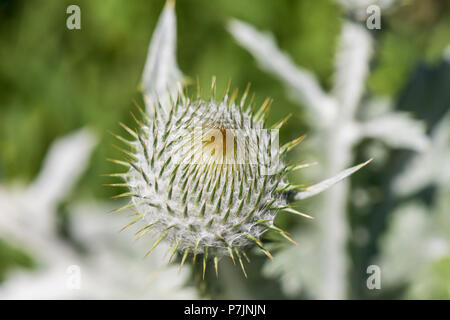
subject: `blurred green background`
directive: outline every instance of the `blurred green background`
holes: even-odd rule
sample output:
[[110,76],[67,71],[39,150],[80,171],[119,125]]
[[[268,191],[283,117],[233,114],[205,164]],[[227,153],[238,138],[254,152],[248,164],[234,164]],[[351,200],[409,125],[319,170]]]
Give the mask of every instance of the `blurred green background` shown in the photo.
[[[107,199],[117,191],[103,187],[100,174],[115,171],[116,167],[104,160],[117,154],[107,130],[118,131],[118,122],[131,123],[130,111],[134,109],[134,102],[144,105],[138,88],[151,36],[165,1],[135,0],[131,1],[109,0],[63,1],[41,0],[0,0],[0,183],[29,182],[37,173],[47,149],[53,140],[77,128],[87,125],[96,128],[101,140],[92,158],[91,165],[68,202],[81,198]],[[275,99],[268,123],[273,123],[290,113],[294,115],[282,132],[281,140],[286,141],[308,131],[308,124],[300,107],[289,100],[281,83],[259,69],[252,57],[235,42],[225,28],[226,22],[232,17],[244,20],[263,30],[270,30],[276,36],[279,46],[291,56],[295,63],[315,72],[324,88],[330,88],[336,46],[345,14],[339,5],[331,0],[213,0],[179,0],[176,7],[178,26],[178,63],[184,74],[193,80],[198,76],[203,87],[208,87],[212,76],[217,75],[219,92],[223,92],[230,78],[234,87],[244,88],[249,81],[259,103],[269,96]],[[399,109],[411,111],[427,122],[429,130],[449,107],[449,65],[442,61],[442,52],[450,42],[450,0],[413,0],[382,15],[382,29],[372,32],[377,42],[367,85],[370,94],[389,97],[396,101]],[[375,237],[384,231],[387,217],[395,202],[384,193],[367,211],[373,214],[352,220],[352,226],[366,225]],[[386,168],[382,177],[370,168],[354,179],[354,184],[383,186],[401,165],[402,152],[391,152],[392,167]],[[2,239],[0,243],[0,281],[4,271],[15,264],[31,267],[31,260]],[[267,279],[262,286],[256,277],[249,280],[256,298],[283,298],[275,281]],[[350,246],[354,263],[364,265],[377,250],[376,243],[372,242],[363,247]],[[75,3],[81,7],[81,30],[67,30],[66,25],[66,7]],[[371,297],[359,284],[366,274],[353,272],[352,298]],[[435,267],[450,281],[447,262]],[[400,289],[382,297],[401,297]],[[419,196],[430,197],[430,189]],[[430,93],[420,96],[420,92]]]

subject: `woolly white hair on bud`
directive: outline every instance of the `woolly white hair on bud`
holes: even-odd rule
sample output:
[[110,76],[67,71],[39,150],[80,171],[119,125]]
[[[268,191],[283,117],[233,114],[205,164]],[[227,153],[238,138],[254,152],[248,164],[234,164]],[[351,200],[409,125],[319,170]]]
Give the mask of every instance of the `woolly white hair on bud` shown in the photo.
[[[264,123],[271,102],[268,98],[257,111],[253,110],[253,100],[246,105],[247,89],[238,103],[236,90],[231,96],[228,88],[222,102],[215,101],[215,77],[211,89],[212,100],[202,101],[200,88],[195,100],[182,93],[182,74],[177,65],[175,57],[176,22],[173,1],[168,1],[153,36],[142,80],[146,111],[140,110],[143,120],[135,119],[139,129],[133,130],[121,124],[134,140],[129,140],[114,134],[124,145],[125,160],[109,160],[127,168],[127,172],[108,175],[122,178],[124,182],[109,185],[115,187],[126,187],[130,190],[115,197],[131,197],[130,203],[112,212],[133,208],[135,212],[133,220],[125,228],[143,221],[144,225],[136,234],[138,239],[149,233],[156,236],[156,240],[150,248],[148,255],[161,241],[168,241],[171,247],[170,262],[176,253],[180,253],[182,267],[190,254],[194,264],[199,253],[203,255],[203,278],[208,259],[214,260],[214,266],[217,276],[219,256],[229,255],[235,264],[236,257],[246,277],[242,256],[248,260],[245,248],[256,245],[272,260],[271,255],[263,245],[261,237],[266,231],[271,230],[288,240],[295,243],[284,231],[274,225],[274,219],[279,210],[311,218],[291,207],[289,202],[306,198],[323,191],[360,168],[360,166],[346,170],[332,178],[308,188],[288,183],[286,177],[288,172],[310,166],[306,164],[285,165],[282,158],[303,139],[304,135],[278,148],[278,140],[273,138],[273,131],[277,132],[287,120],[288,116],[268,129]],[[330,123],[336,112],[336,107],[332,99],[325,95],[312,75],[305,75],[303,70],[298,70],[289,76],[288,82],[293,88],[301,90],[320,119],[317,123]],[[246,31],[250,36],[240,40],[259,39],[250,46],[261,45],[272,53],[275,49],[273,43],[265,37],[258,37],[254,30],[238,22],[233,29]],[[293,64],[283,55],[276,55],[275,65],[269,63],[270,70],[279,71],[278,75],[283,78]],[[267,55],[261,55],[261,59],[267,62]]]
[[[180,93],[177,101],[173,101],[169,112],[159,104],[153,105],[154,114],[149,116],[139,108],[144,120],[135,120],[140,130],[133,130],[121,124],[134,141],[115,135],[127,148],[123,149],[125,160],[111,160],[116,163],[128,167],[128,172],[117,175],[126,183],[109,186],[127,186],[129,191],[115,197],[131,197],[131,203],[115,211],[133,207],[136,216],[125,228],[140,221],[145,224],[137,233],[138,239],[149,232],[157,235],[157,240],[148,253],[161,241],[170,241],[173,253],[182,254],[182,265],[190,253],[195,261],[197,254],[203,254],[206,260],[208,254],[215,259],[228,254],[235,263],[235,253],[243,269],[241,254],[246,247],[256,245],[271,259],[270,254],[264,247],[260,239],[266,231],[273,230],[293,243],[286,232],[274,226],[274,219],[278,211],[285,209],[295,211],[287,206],[290,194],[300,187],[287,183],[285,176],[289,171],[309,166],[304,164],[285,166],[281,157],[301,141],[301,137],[274,150],[273,131],[266,128],[264,121],[266,113],[270,107],[270,100],[266,100],[255,113],[251,102],[246,106],[247,89],[240,101],[236,102],[237,94],[229,95],[229,88],[222,101],[192,100]],[[273,126],[278,129],[285,121]],[[271,162],[270,172],[265,167]],[[211,92],[215,91],[215,81]]]
[[284,119],[268,129],[264,122],[271,103],[267,98],[256,112],[252,102],[246,104],[247,89],[238,103],[236,91],[230,97],[228,88],[221,102],[215,100],[215,78],[213,81],[210,100],[188,98],[180,91],[176,101],[172,101],[169,111],[159,103],[152,105],[153,111],[149,115],[137,106],[144,120],[139,120],[133,115],[139,130],[133,130],[121,123],[121,125],[133,140],[128,140],[118,135],[112,134],[127,147],[121,150],[125,156],[124,160],[109,160],[127,168],[127,172],[109,175],[122,178],[125,183],[109,184],[114,187],[126,187],[130,190],[114,197],[130,197],[130,203],[111,212],[117,212],[131,208],[135,211],[134,218],[124,229],[139,222],[145,224],[136,234],[138,240],[148,233],[156,235],[156,240],[148,251],[146,256],[162,241],[169,241],[171,249],[170,262],[177,251],[181,257],[181,268],[190,254],[195,262],[198,254],[203,254],[203,277],[209,256],[214,260],[214,268],[218,273],[218,258],[228,254],[236,264],[236,256],[245,276],[246,274],[241,256],[246,257],[245,249],[255,245],[272,260],[272,256],[264,246],[261,237],[269,229],[295,244],[285,231],[273,225],[275,217],[280,211],[293,213],[308,218],[312,218],[292,208],[290,202],[307,198],[318,194],[366,165],[369,161],[343,171],[334,177],[312,186],[294,185],[288,182],[286,176],[290,171],[308,167],[313,164],[301,164],[285,165],[283,161],[285,154],[303,140],[302,136],[277,148],[277,139],[273,139],[273,130],[277,131],[288,119]]
[[169,96],[176,97],[177,88],[176,84],[183,81],[183,74],[179,69],[176,60],[176,31],[175,0],[168,0],[161,14],[154,32],[152,38],[149,48],[145,66],[143,72],[141,85],[143,92],[146,105],[159,100],[162,106],[166,108],[170,107]]

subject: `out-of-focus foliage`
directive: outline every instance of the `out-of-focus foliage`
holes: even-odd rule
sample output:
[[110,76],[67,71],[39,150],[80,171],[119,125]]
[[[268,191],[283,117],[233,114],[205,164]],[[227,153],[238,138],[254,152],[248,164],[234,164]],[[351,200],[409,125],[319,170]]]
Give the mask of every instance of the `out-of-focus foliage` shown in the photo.
[[[87,168],[92,150],[95,145],[95,135],[86,128],[63,137],[52,143],[38,176],[29,186],[13,188],[9,186],[0,188],[0,233],[10,241],[24,249],[33,256],[36,267],[31,270],[10,270],[0,288],[0,299],[153,299],[196,298],[196,291],[193,287],[184,287],[189,271],[185,269],[181,274],[175,266],[167,267],[162,258],[164,249],[160,247],[150,259],[142,262],[142,252],[146,246],[144,241],[130,248],[129,243],[131,239],[125,233],[117,234],[118,230],[127,223],[124,215],[113,219],[105,213],[112,210],[113,204],[97,202],[80,204],[66,208],[67,212],[65,228],[61,227],[60,217],[58,210],[62,201],[73,188],[81,173]],[[10,254],[16,262],[22,262],[16,257],[21,257],[23,266],[27,260],[10,249],[4,255]]]
[[450,162],[450,113],[447,113],[439,122],[432,132],[431,146],[425,154],[414,156],[399,175],[393,181],[393,190],[395,194],[408,197],[421,191],[425,187],[433,185],[436,189],[433,196],[427,207],[421,202],[410,199],[400,204],[399,208],[392,213],[387,231],[380,241],[380,264],[384,272],[384,278],[389,288],[402,285],[407,287],[407,296],[415,298],[448,298],[450,294],[450,283],[447,270],[450,253],[450,178],[449,171],[444,169]]
[[[69,203],[86,198],[105,199],[114,192],[100,185],[106,182],[99,175],[115,170],[105,159],[118,155],[106,130],[117,130],[119,121],[131,123],[130,110],[135,110],[133,100],[144,106],[139,89],[150,38],[164,4],[163,0],[106,0],[50,1],[0,0],[0,184],[5,185],[20,181],[30,182],[37,174],[50,144],[57,138],[85,125],[96,129],[100,140],[86,172],[74,189],[64,200]],[[214,0],[178,0],[176,9],[178,26],[177,61],[188,83],[194,84],[198,75],[202,87],[208,87],[212,76],[217,75],[218,92],[223,92],[230,78],[234,86],[243,89],[250,81],[258,103],[270,95],[274,100],[269,122],[275,122],[290,113],[294,115],[281,132],[281,142],[308,131],[312,127],[301,108],[294,104],[281,84],[272,76],[262,71],[252,57],[235,43],[225,27],[230,18],[236,18],[273,33],[280,48],[290,56],[295,64],[306,68],[316,75],[321,85],[328,90],[333,82],[333,65],[343,17],[349,14],[334,0],[281,0]],[[445,0],[413,0],[383,13],[382,30],[372,31],[376,43],[368,85],[368,93],[393,98],[398,109],[413,112],[416,117],[426,120],[429,132],[449,106],[449,64],[441,61],[442,53],[450,41],[450,2]],[[399,200],[390,186],[393,178],[406,164],[411,154],[384,151],[384,160],[354,178],[348,215],[352,238],[349,242],[351,297],[367,299],[381,295],[365,288],[366,268],[383,249],[379,239],[395,228],[396,206],[406,199]],[[225,270],[220,280],[211,280],[207,287],[208,295],[213,297],[280,298],[286,297],[277,280],[263,279],[260,271],[263,259],[255,255],[250,265],[249,280],[237,279]],[[448,298],[449,292],[444,283],[450,283],[448,255],[429,263],[408,284],[387,292],[382,290],[381,297]],[[32,267],[34,260],[0,234],[0,280],[4,279],[12,268],[19,266]],[[426,223],[434,224],[430,215],[435,214],[435,187],[426,186],[411,197],[417,198]],[[81,30],[66,29],[66,7],[77,3],[81,9]],[[356,160],[365,160],[368,149],[376,148],[368,140],[355,147]],[[280,222],[292,226],[295,221],[286,217]],[[203,290],[206,284],[199,281],[198,286]],[[448,199],[448,193],[440,197]],[[58,216],[64,216],[59,208]]]
[[17,248],[12,246],[3,240],[0,240],[0,274],[1,276],[0,281],[3,281],[5,276],[6,272],[8,272],[10,268],[15,267],[21,267],[30,268],[34,266],[32,258],[21,250]]

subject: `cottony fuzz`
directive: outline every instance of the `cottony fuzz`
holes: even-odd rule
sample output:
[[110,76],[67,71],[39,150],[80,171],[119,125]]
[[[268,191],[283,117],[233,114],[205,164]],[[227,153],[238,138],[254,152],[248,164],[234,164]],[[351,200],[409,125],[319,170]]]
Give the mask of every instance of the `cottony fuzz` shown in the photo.
[[[294,243],[287,233],[274,225],[275,216],[280,212],[289,212],[308,217],[289,206],[290,193],[302,187],[288,183],[286,176],[289,172],[309,165],[303,164],[286,166],[283,161],[285,154],[302,140],[303,136],[278,148],[272,148],[275,142],[273,132],[281,128],[288,117],[268,128],[264,122],[271,103],[268,98],[259,108],[254,108],[253,97],[247,104],[248,88],[238,100],[236,89],[231,95],[228,88],[222,101],[215,102],[215,81],[213,81],[210,101],[201,100],[199,88],[196,98],[189,98],[179,90],[178,97],[168,108],[156,103],[148,114],[138,107],[143,120],[135,119],[138,129],[134,130],[121,124],[133,140],[113,134],[126,146],[122,149],[125,160],[110,160],[127,168],[127,172],[109,175],[123,178],[123,183],[109,184],[109,186],[127,187],[129,191],[115,197],[130,197],[130,203],[112,212],[130,208],[134,211],[134,219],[124,228],[139,222],[144,224],[136,234],[138,239],[149,233],[155,235],[157,240],[150,247],[148,254],[162,241],[168,241],[170,245],[170,262],[176,252],[181,255],[181,267],[190,256],[194,264],[201,257],[204,277],[207,263],[212,258],[217,276],[219,258],[227,254],[234,263],[238,263],[246,277],[243,259],[249,261],[245,251],[255,245],[271,259],[273,258],[260,239],[266,231],[272,230]],[[217,131],[223,139],[217,139]],[[225,141],[233,141],[230,146]]]

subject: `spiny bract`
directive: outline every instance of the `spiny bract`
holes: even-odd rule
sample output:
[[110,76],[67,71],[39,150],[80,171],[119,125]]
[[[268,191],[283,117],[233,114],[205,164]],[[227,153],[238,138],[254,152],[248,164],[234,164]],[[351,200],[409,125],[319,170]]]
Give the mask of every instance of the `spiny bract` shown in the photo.
[[120,136],[114,135],[129,147],[129,151],[124,150],[126,161],[110,160],[127,167],[129,172],[112,175],[122,177],[125,183],[109,185],[127,187],[129,191],[116,197],[128,196],[132,199],[129,204],[114,211],[130,208],[135,210],[135,217],[126,227],[142,220],[146,225],[136,233],[139,239],[150,231],[158,237],[147,254],[163,240],[169,241],[171,248],[170,262],[175,252],[179,252],[182,257],[181,267],[191,253],[194,263],[198,254],[203,254],[203,277],[208,257],[213,257],[216,271],[219,257],[228,254],[235,263],[235,256],[246,276],[242,256],[249,260],[243,249],[256,244],[269,258],[273,258],[260,241],[263,232],[274,230],[293,243],[286,232],[274,226],[274,218],[279,210],[302,214],[288,206],[289,192],[300,187],[289,184],[285,177],[288,172],[308,165],[285,165],[282,160],[284,154],[301,141],[301,137],[278,148],[278,129],[286,122],[287,118],[269,128],[265,126],[265,117],[270,106],[269,99],[254,113],[252,101],[247,104],[248,88],[237,102],[237,90],[230,97],[228,89],[221,103],[214,100],[215,84],[213,80],[211,100],[187,98],[180,90],[177,100],[172,102],[171,108],[165,108],[158,104],[154,106],[149,116],[139,109],[144,117],[142,121],[135,119],[139,127],[137,132],[122,124],[120,125],[135,139],[131,142]]

